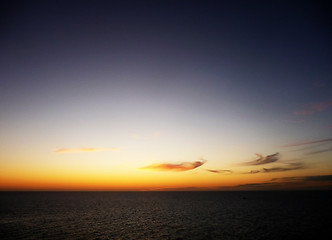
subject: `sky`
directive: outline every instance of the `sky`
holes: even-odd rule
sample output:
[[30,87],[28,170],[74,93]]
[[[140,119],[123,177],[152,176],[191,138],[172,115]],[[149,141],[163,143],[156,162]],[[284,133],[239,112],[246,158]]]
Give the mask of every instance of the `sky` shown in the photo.
[[332,189],[332,157],[331,4],[327,1],[96,1],[8,1],[1,3],[0,80],[0,190],[112,190],[116,191],[179,190],[275,190]]

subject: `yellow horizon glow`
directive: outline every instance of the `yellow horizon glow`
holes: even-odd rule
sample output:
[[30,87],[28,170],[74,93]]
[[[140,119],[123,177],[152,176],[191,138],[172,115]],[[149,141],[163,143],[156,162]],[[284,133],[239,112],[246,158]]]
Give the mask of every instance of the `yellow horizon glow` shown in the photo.
[[[95,147],[73,148],[63,148],[56,151],[43,148],[35,148],[27,146],[19,151],[14,148],[8,148],[0,158],[1,163],[0,176],[0,190],[30,190],[99,191],[144,191],[181,190],[246,190],[255,189],[256,184],[262,184],[258,189],[292,189],[319,186],[328,186],[328,182],[322,183],[315,182],[292,185],[282,184],[283,178],[303,177],[317,175],[332,175],[332,166],[328,164],[329,159],[328,155],[317,155],[315,164],[309,161],[296,166],[296,152],[281,153],[281,159],[275,161],[276,153],[271,151],[266,154],[253,154],[248,159],[248,150],[241,153],[231,150],[227,153],[217,151],[207,156],[196,157],[187,150],[180,152],[174,148],[174,153],[168,153],[164,150],[171,147],[167,144],[161,149],[163,138],[159,139],[141,140],[135,140],[130,147],[131,140],[124,144],[125,148],[107,148]],[[268,172],[263,168],[278,169],[287,169],[284,171]],[[151,149],[142,147],[142,145],[147,143],[156,147]],[[280,186],[275,187],[274,183],[280,182]],[[254,174],[250,174],[252,170],[259,172]],[[222,160],[218,157],[224,153]],[[271,179],[281,179],[276,181]]]

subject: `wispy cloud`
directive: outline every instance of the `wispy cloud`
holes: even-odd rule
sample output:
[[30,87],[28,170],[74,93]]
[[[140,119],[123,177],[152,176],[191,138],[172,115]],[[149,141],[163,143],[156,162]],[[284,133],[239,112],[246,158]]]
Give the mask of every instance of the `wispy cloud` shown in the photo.
[[92,152],[109,151],[117,151],[120,149],[118,148],[99,148],[89,147],[86,147],[82,148],[60,148],[55,150],[54,152],[57,153],[73,153],[88,152]]
[[323,153],[332,151],[332,139],[322,139],[322,140],[307,142],[298,143],[281,146],[284,147],[290,148],[292,149],[287,151],[295,152],[293,151],[299,152],[299,151],[306,155],[311,155]]
[[289,163],[286,165],[279,167],[267,168],[263,168],[259,170],[258,169],[252,170],[251,171],[242,173],[243,174],[250,174],[265,173],[280,172],[296,170],[303,169],[305,168],[305,165],[301,162],[292,162],[294,163]]
[[262,172],[259,170],[252,170],[248,172],[244,172],[241,174],[256,174]]
[[157,170],[162,171],[186,171],[194,169],[203,165],[206,161],[207,160],[201,159],[199,161],[189,162],[184,162],[177,164],[169,163],[165,163],[153,164],[140,168],[141,169]]
[[221,187],[218,189],[223,190],[231,189],[234,190],[274,190],[297,189],[321,189],[325,190],[327,189],[332,190],[332,175],[317,175],[315,176],[301,176],[291,177],[273,178],[269,181],[265,182],[250,183],[246,183],[235,186],[229,187]]
[[332,182],[332,175],[318,175],[316,176],[308,176],[304,177],[304,181],[325,181]]
[[304,164],[299,162],[300,163],[293,163],[289,164],[289,167],[281,167],[267,168],[263,168],[263,171],[261,172],[267,173],[276,172],[280,172],[296,170],[302,169],[304,168]]
[[331,107],[332,105],[332,100],[326,100],[328,101],[319,102],[310,104],[306,106],[300,110],[292,112],[296,115],[310,115],[319,112],[324,111]]
[[318,154],[320,153],[332,151],[332,146],[327,148],[322,148],[305,153],[309,155]]
[[260,154],[256,154],[259,158],[256,160],[244,163],[244,165],[261,165],[270,163],[275,162],[279,160],[279,156],[278,158],[279,153],[275,153],[275,154],[265,156],[265,157]]
[[205,170],[212,173],[223,174],[230,174],[234,172],[231,170],[219,170],[207,169]]
[[332,182],[332,175],[318,175],[314,176],[309,176],[291,177],[273,178],[272,177],[271,181],[280,181],[282,182],[287,181],[285,182],[292,181],[317,181]]
[[313,141],[305,142],[301,142],[289,144],[281,146],[282,147],[294,147],[298,146],[307,145],[321,143],[328,142],[332,142],[332,138],[328,138],[330,139],[324,139]]

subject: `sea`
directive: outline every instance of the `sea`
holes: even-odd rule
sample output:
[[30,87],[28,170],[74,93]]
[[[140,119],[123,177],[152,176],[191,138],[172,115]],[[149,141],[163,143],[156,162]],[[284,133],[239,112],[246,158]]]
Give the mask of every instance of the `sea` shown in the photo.
[[332,191],[241,191],[192,192],[0,192],[0,239],[85,239],[89,240],[116,239],[132,240],[141,239],[201,240],[216,239],[228,240],[249,239],[272,239],[331,239],[332,225]]

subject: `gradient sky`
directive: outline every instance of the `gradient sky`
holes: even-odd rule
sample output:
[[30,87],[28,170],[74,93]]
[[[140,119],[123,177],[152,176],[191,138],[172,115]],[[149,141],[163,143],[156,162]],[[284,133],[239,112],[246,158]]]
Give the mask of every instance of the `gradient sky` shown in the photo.
[[1,7],[0,70],[0,190],[184,190],[313,189],[332,188],[332,151],[331,4],[325,1],[83,1],[6,1]]

